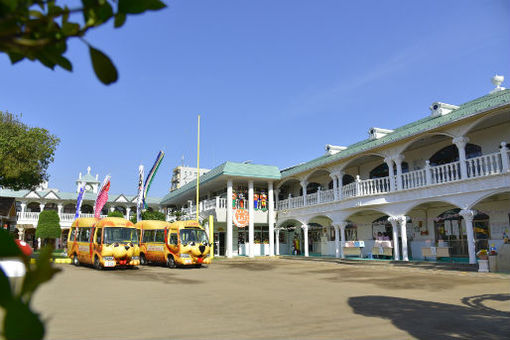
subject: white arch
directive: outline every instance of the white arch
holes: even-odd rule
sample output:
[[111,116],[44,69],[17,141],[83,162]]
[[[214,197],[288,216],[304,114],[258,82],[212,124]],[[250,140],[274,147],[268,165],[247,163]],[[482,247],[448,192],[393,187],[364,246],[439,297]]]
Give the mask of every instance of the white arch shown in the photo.
[[403,209],[405,209],[402,213],[401,215],[408,215],[410,211],[418,207],[423,204],[432,203],[443,203],[448,204],[460,209],[461,209],[465,208],[451,201],[453,201],[454,200],[442,199],[426,199],[419,202],[414,202],[410,205],[409,205]]
[[276,188],[277,189],[279,190],[283,185],[290,181],[295,181],[300,182],[300,179],[296,177],[293,176],[291,177],[286,178],[277,185]]
[[506,193],[510,193],[510,188],[506,187],[507,188],[500,188],[490,192],[491,193],[485,194],[484,194],[479,197],[470,204],[469,203],[468,209],[471,209],[476,205],[485,199],[497,194]]
[[342,171],[346,169],[352,162],[363,157],[370,156],[375,156],[380,157],[384,160],[387,156],[387,155],[379,153],[373,152],[366,152],[368,153],[364,153],[352,158],[347,162],[343,164],[339,167],[339,170]]
[[424,139],[427,137],[429,137],[437,135],[441,135],[452,138],[452,139],[456,137],[456,136],[446,132],[429,132],[412,139],[400,146],[395,149],[396,150],[396,154],[401,154],[407,150],[407,148],[416,142]]
[[278,221],[277,224],[276,228],[280,228],[285,222],[291,221],[295,221],[301,224],[302,225],[307,224],[302,221],[296,218],[287,218],[281,221],[282,222]]
[[320,171],[324,171],[328,173],[329,174],[331,174],[331,172],[330,170],[326,168],[320,167],[315,169],[303,178],[307,183],[309,179],[313,174],[314,174]]
[[306,224],[312,223],[311,222],[312,220],[316,218],[326,218],[330,220],[331,224],[333,224],[333,219],[329,216],[326,214],[320,214],[318,215],[314,215],[314,216],[307,219],[307,223]]
[[464,136],[468,134],[475,127],[486,120],[494,117],[500,115],[509,115],[510,117],[510,112],[506,111],[502,112],[501,112],[493,114],[487,114],[482,117],[479,118],[473,122],[462,128],[461,133],[459,136]]

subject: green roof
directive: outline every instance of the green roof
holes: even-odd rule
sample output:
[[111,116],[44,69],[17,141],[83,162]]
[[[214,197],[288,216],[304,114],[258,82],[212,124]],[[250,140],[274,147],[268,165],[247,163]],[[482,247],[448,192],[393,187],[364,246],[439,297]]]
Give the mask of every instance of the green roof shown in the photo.
[[[242,163],[230,162],[228,161],[200,176],[200,184],[204,184],[217,177],[222,175],[236,177],[256,178],[278,180],[281,178],[280,170],[275,166],[256,164]],[[192,181],[166,195],[161,201],[162,204],[171,199],[196,188],[196,181]]]
[[359,153],[415,135],[422,133],[467,117],[473,116],[486,111],[490,109],[510,104],[510,90],[504,90],[493,93],[468,102],[446,115],[434,117],[430,116],[414,122],[405,125],[396,129],[392,132],[383,137],[373,140],[367,139],[351,145],[344,150],[332,155],[324,155],[312,160],[287,169],[282,171],[281,178],[289,177],[302,172],[318,167],[323,166]]

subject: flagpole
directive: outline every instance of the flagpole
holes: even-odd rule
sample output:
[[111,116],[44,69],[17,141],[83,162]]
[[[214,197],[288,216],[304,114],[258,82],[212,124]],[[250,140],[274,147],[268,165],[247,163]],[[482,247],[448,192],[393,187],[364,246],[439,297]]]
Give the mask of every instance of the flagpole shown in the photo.
[[196,194],[196,217],[197,223],[199,220],[199,190],[200,170],[199,165],[200,145],[200,113],[198,116],[198,121],[197,142],[197,173]]

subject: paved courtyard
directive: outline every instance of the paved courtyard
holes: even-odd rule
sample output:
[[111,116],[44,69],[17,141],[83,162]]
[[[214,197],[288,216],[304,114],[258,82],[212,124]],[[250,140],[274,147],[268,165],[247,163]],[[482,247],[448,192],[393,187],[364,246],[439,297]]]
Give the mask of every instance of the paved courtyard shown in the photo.
[[388,265],[367,265],[267,259],[252,259],[218,260],[208,268],[194,269],[171,269],[155,266],[145,266],[137,270],[97,271],[91,268],[62,265],[63,271],[53,280],[42,287],[35,297],[34,306],[47,321],[47,339],[170,339],[175,338],[210,339],[243,339],[247,338],[314,339],[330,338],[339,339],[501,339],[510,335],[510,276],[479,273],[420,269]]

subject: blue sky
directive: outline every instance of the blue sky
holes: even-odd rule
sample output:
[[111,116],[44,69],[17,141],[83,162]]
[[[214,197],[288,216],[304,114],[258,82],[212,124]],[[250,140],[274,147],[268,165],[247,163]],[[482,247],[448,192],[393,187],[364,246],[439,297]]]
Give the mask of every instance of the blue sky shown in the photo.
[[172,168],[180,164],[182,155],[187,165],[196,165],[196,115],[202,116],[201,167],[213,168],[226,160],[278,165],[281,169],[323,155],[325,144],[348,145],[366,138],[369,127],[395,128],[428,115],[430,104],[436,100],[457,105],[484,95],[494,88],[489,79],[497,73],[508,77],[503,86],[510,87],[510,2],[503,0],[410,1],[270,0],[245,1],[167,0],[168,9],[129,18],[123,29],[112,29],[113,23],[88,35],[86,40],[110,56],[119,70],[119,82],[108,87],[101,84],[93,73],[86,47],[81,41],[71,41],[67,55],[75,67],[72,73],[59,69],[52,71],[36,63],[24,61],[12,67],[6,55],[0,55],[0,110],[23,114],[23,122],[46,128],[62,139],[50,169],[50,186],[74,192],[76,175],[91,165],[93,174],[112,175],[111,193],[136,194],[138,164],[150,168],[159,149],[167,153],[151,189],[150,196],[163,196],[168,192]]

